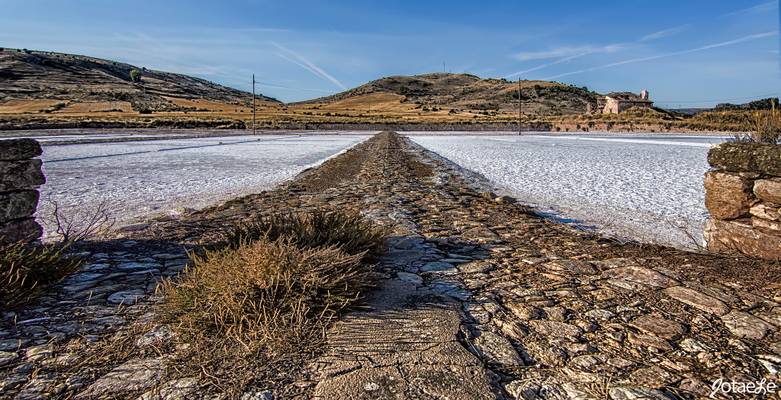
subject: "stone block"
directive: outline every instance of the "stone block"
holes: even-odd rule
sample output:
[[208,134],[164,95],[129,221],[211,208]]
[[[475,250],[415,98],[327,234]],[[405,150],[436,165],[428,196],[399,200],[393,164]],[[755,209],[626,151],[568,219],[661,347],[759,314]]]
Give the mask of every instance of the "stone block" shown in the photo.
[[34,214],[36,210],[39,198],[39,193],[35,190],[22,191],[0,194],[0,223],[12,220],[26,218]]
[[708,249],[718,252],[736,252],[745,254],[751,256],[774,260],[781,260],[781,236],[769,234],[753,227],[750,220],[723,221],[714,219],[710,219],[706,224],[704,234],[707,244]]
[[0,140],[0,160],[12,161],[15,160],[25,160],[37,157],[42,154],[42,149],[38,142],[32,139],[12,139],[10,140]]
[[42,161],[37,158],[32,160],[18,161],[0,161],[0,192],[31,189],[39,186],[45,183],[45,178],[41,169]]
[[763,219],[765,218],[751,217],[752,225],[756,228],[764,231],[769,234],[781,235],[781,222],[777,221],[769,220]]
[[756,217],[771,221],[781,221],[781,207],[774,206],[764,203],[758,203],[751,207],[750,214],[754,217]]
[[708,161],[712,167],[725,171],[734,172],[754,172],[766,175],[781,177],[781,146],[770,144],[748,143],[741,143],[731,142],[729,143],[723,143],[710,149],[708,156]]
[[781,178],[777,178],[773,179],[759,179],[754,182],[753,193],[760,199],[772,203],[781,205]]
[[712,217],[718,219],[735,219],[748,214],[753,201],[753,197],[751,191],[752,187],[751,183],[737,174],[711,171],[705,174],[704,184],[706,193],[705,200],[705,204]]
[[0,226],[0,242],[4,243],[8,243],[22,241],[34,241],[39,239],[43,233],[43,228],[32,218],[29,219],[17,220],[1,225]]

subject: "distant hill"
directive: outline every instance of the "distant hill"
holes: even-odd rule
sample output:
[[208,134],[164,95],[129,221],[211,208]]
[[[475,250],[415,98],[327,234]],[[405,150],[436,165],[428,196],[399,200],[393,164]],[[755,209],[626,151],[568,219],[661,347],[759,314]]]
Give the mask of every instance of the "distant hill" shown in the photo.
[[[518,83],[500,79],[484,79],[468,74],[433,73],[413,76],[395,76],[379,79],[338,94],[302,102],[295,104],[321,104],[334,106],[379,108],[390,107],[400,103],[414,106],[425,111],[432,109],[450,109],[456,111],[509,112],[518,110]],[[595,111],[601,105],[602,96],[585,88],[575,87],[555,82],[523,80],[521,84],[522,111],[527,114],[544,115],[561,115],[584,114],[590,109]]]
[[713,108],[713,111],[733,111],[738,110],[743,111],[747,111],[770,110],[774,105],[777,109],[779,106],[779,98],[766,98],[742,104],[737,104],[725,103],[719,104]]
[[[36,106],[62,107],[87,104],[94,108],[94,104],[103,104],[103,108],[117,107],[100,111],[132,111],[122,108],[131,108],[138,112],[183,111],[195,109],[193,100],[230,104],[247,104],[253,96],[246,92],[216,84],[206,80],[185,75],[151,70],[128,64],[84,56],[50,52],[9,49],[0,50],[0,102],[11,103],[15,101],[26,107],[34,107],[26,100],[37,101]],[[280,103],[275,99],[262,96],[257,97],[263,102]],[[134,69],[139,72],[135,82],[131,74]]]

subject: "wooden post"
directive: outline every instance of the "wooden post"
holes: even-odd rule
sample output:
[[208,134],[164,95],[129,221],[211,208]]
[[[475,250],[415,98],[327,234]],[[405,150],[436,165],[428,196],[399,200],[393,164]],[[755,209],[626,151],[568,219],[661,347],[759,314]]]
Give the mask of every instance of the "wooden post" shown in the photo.
[[253,124],[252,122],[253,130],[253,135],[256,135],[256,105],[255,84],[255,77],[253,73],[252,78],[252,108]]
[[519,76],[518,81],[518,134],[521,135],[522,131],[521,123],[522,113],[521,92],[521,81]]

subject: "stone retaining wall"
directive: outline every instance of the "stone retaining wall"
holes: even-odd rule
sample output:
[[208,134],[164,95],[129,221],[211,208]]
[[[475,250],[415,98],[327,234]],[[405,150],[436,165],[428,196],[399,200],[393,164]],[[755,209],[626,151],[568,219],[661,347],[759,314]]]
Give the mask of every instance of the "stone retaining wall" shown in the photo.
[[711,149],[708,156],[708,161],[713,169],[705,174],[706,206],[712,216],[705,226],[705,237],[708,249],[719,252],[737,252],[752,256],[768,259],[781,259],[781,146],[749,143],[725,143]]
[[14,242],[22,240],[34,241],[39,239],[42,234],[42,228],[35,220],[35,214],[39,199],[38,187],[46,181],[41,168],[43,162],[35,157],[42,155],[42,149],[37,141],[30,139],[0,140],[0,242]]

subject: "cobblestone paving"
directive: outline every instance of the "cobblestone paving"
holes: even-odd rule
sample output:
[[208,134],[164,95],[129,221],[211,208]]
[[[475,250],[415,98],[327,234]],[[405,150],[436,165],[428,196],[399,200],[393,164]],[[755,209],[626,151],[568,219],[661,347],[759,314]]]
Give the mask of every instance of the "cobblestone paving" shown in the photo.
[[[781,286],[770,272],[765,281],[753,271],[775,271],[777,264],[692,253],[655,246],[617,243],[538,217],[512,199],[482,192],[447,163],[397,134],[383,133],[278,189],[243,198],[180,219],[156,221],[126,233],[126,238],[102,245],[84,254],[90,261],[85,268],[37,304],[20,311],[4,313],[0,333],[0,398],[198,398],[198,377],[168,380],[164,371],[165,357],[132,360],[83,373],[63,370],[62,365],[75,365],[87,352],[74,350],[133,323],[151,320],[155,281],[161,276],[176,274],[186,264],[185,249],[211,242],[221,230],[253,215],[323,206],[358,210],[394,231],[380,269],[385,277],[361,309],[347,314],[329,330],[328,343],[295,383],[300,397],[328,399],[470,399],[489,398],[512,399],[664,399],[708,397],[713,380],[777,381],[781,360]],[[137,339],[138,347],[170,336],[170,329],[158,326]],[[264,391],[262,387],[245,392],[244,399],[285,398],[285,391]]]

